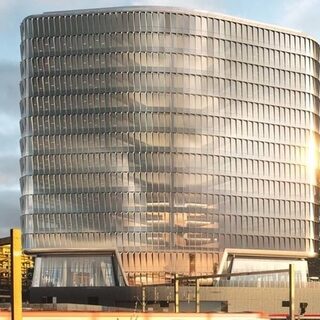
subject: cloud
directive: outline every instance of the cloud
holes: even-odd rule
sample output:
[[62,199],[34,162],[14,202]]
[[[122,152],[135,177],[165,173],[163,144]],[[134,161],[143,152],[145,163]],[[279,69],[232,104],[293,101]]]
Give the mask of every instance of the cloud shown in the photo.
[[19,190],[20,166],[19,168],[19,154],[14,155],[16,156],[10,155],[2,155],[1,153],[0,160],[0,191],[3,190],[13,189],[14,190]]
[[320,29],[319,16],[320,0],[303,0],[305,1],[297,0],[288,0],[284,2],[283,13],[281,19],[281,25],[296,29],[308,34],[312,35],[320,40]]
[[0,191],[0,201],[1,205],[0,214],[0,237],[4,237],[9,235],[9,229],[15,227],[20,227],[20,212],[19,203],[20,191],[14,190],[9,190],[7,191]]
[[20,112],[19,107],[20,94],[19,89],[19,80],[20,76],[18,63],[8,63],[0,62],[0,69],[0,142],[1,146],[0,153],[0,236],[8,236],[10,228],[19,226],[20,220],[19,195],[20,197],[19,182],[20,173],[19,166],[19,140],[20,136],[19,127]]
[[314,9],[317,4],[319,4],[319,0],[303,0],[305,1],[297,0],[290,0],[292,1],[287,1],[284,8],[286,13],[284,17],[285,20],[290,22],[294,22],[305,19],[306,14],[308,14],[312,11],[316,11]]
[[19,103],[20,97],[19,85],[20,77],[19,61],[10,63],[1,60],[0,65],[0,80],[1,84],[0,89],[0,112],[3,113],[15,116],[19,115],[20,110],[19,109],[19,104],[13,106],[11,102]]
[[[0,63],[0,84],[1,82],[0,91],[0,139],[1,143],[0,156],[0,161],[3,161],[3,157],[12,156],[16,158],[19,156],[19,143],[20,131],[19,126],[20,114],[19,103],[20,99],[19,82],[20,77],[18,64],[9,63],[11,64]],[[10,161],[7,157],[5,161]],[[0,175],[2,173],[0,165]]]
[[201,10],[219,11],[223,11],[223,10],[225,6],[225,1],[221,0],[211,1],[213,0],[191,0],[187,1],[183,0],[135,0],[131,1],[132,6],[133,5],[145,6],[148,5],[169,6],[189,8]]

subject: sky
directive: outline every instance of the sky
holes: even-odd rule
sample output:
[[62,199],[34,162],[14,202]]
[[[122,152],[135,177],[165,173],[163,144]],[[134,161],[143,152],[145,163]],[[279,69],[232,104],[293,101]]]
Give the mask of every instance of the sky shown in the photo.
[[301,31],[312,36],[320,43],[320,0],[116,0],[76,0],[72,1],[60,0],[0,0],[0,237],[9,235],[9,228],[20,226],[20,217],[19,200],[20,194],[19,179],[20,175],[19,162],[20,153],[19,144],[20,131],[19,126],[20,111],[19,106],[20,95],[19,90],[20,73],[19,69],[20,55],[20,23],[26,16],[51,11],[136,5],[142,6],[147,5],[172,6],[211,11],[276,25]]

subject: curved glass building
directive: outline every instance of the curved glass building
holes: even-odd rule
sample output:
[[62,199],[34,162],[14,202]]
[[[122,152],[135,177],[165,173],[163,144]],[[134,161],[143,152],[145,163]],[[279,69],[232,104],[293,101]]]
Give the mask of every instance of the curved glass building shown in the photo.
[[[36,270],[38,277],[35,285],[70,286],[111,285],[114,266],[105,251],[116,250],[129,283],[161,283],[176,273],[188,275],[216,273],[223,252],[227,249],[261,252],[265,255],[313,257],[318,250],[319,184],[319,45],[309,37],[298,32],[212,13],[160,7],[127,7],[78,11],[55,12],[27,17],[22,23],[21,102],[21,205],[24,249],[38,255]],[[65,274],[68,263],[72,264],[69,276]],[[92,275],[102,273],[98,280]]]

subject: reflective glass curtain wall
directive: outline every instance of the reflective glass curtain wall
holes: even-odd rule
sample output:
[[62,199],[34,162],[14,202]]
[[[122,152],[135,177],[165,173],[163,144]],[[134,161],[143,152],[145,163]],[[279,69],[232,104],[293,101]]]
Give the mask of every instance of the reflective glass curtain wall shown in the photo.
[[49,13],[27,17],[21,25],[22,42],[21,83],[21,204],[24,247],[29,251],[59,248],[114,247],[120,252],[123,266],[131,282],[163,282],[170,273],[196,274],[211,273],[216,269],[220,254],[226,248],[241,248],[315,252],[318,247],[318,210],[319,94],[319,45],[307,36],[296,32],[214,14],[166,8],[141,8],[135,7]]

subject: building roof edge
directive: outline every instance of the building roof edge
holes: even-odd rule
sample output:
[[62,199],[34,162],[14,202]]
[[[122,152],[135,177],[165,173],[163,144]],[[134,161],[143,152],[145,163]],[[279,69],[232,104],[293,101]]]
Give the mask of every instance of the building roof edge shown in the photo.
[[28,19],[35,18],[50,16],[66,15],[83,14],[104,13],[113,12],[131,12],[135,11],[166,12],[171,12],[185,14],[197,15],[215,18],[222,18],[234,22],[242,23],[253,26],[271,29],[275,31],[284,32],[305,37],[315,42],[319,45],[318,40],[311,36],[301,31],[289,28],[248,19],[224,14],[205,10],[186,8],[181,7],[159,6],[133,6],[111,7],[102,8],[84,9],[80,9],[61,11],[57,11],[45,12],[41,14],[30,15],[25,18],[22,22]]

